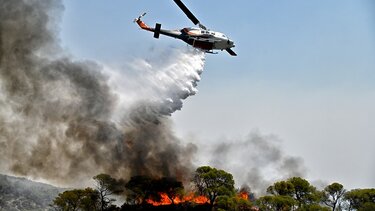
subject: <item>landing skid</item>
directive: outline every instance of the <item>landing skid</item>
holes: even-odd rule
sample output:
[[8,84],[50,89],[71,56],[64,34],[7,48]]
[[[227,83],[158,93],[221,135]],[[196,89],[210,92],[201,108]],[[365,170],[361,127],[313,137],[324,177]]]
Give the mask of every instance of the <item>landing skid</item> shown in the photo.
[[212,54],[218,54],[218,52],[215,52],[211,50],[212,51],[209,50],[207,50],[203,52],[207,53]]

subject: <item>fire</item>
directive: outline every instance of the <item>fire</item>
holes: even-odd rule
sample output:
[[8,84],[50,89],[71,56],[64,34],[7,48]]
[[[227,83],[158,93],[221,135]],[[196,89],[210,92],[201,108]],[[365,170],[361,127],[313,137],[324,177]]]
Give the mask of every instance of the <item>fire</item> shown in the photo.
[[248,200],[249,198],[249,197],[248,193],[244,192],[240,192],[238,195],[238,197],[244,199],[244,200]]
[[146,200],[146,202],[153,205],[153,206],[168,205],[172,204],[172,201],[171,200],[166,193],[162,193],[158,194],[160,195],[160,201],[156,201],[149,199]]
[[[181,198],[179,197],[175,197],[173,198],[173,202],[174,204],[178,204],[186,202],[192,202],[198,204],[204,204],[209,202],[209,200],[207,197],[203,196],[196,196],[192,193],[189,194]],[[170,205],[172,204],[172,200],[170,199],[166,193],[159,193],[160,199],[160,201],[155,201],[151,199],[147,199],[146,202],[154,206]]]
[[196,196],[192,193],[190,193],[190,194],[184,197],[184,202],[193,202],[197,204],[202,204],[209,203],[209,199],[205,196]]
[[203,196],[199,196],[194,198],[193,199],[192,201],[198,204],[202,204],[209,203],[209,199],[207,197]]

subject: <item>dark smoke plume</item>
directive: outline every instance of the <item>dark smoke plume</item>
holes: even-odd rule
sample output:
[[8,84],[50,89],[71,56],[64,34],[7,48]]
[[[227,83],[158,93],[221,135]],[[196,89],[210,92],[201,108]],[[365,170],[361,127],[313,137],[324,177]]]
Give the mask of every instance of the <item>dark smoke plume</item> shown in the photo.
[[[204,60],[202,53],[196,52],[182,52],[176,50],[174,59],[180,62],[170,62],[143,77],[137,76],[139,82],[145,79],[150,88],[140,89],[140,93],[123,95],[121,87],[114,86],[113,71],[105,71],[101,65],[91,61],[80,61],[64,55],[57,38],[56,26],[63,9],[62,3],[57,0],[1,0],[0,5],[0,171],[36,178],[46,179],[52,182],[69,185],[79,184],[81,180],[89,178],[98,173],[105,172],[116,177],[127,178],[134,175],[145,174],[151,176],[176,176],[180,179],[191,170],[191,156],[195,150],[195,145],[183,146],[170,129],[168,115],[181,108],[182,100],[196,93],[195,87],[203,68]],[[127,76],[116,73],[122,77]],[[136,79],[132,77],[129,82]]]
[[284,179],[295,176],[304,176],[305,168],[302,159],[297,157],[293,157],[285,155],[278,144],[279,140],[274,136],[266,136],[262,135],[257,132],[252,132],[247,138],[233,141],[223,141],[213,149],[213,158],[210,160],[212,165],[225,169],[233,173],[238,185],[245,184],[249,185],[251,187],[252,191],[258,194],[264,194],[264,191],[276,180]]

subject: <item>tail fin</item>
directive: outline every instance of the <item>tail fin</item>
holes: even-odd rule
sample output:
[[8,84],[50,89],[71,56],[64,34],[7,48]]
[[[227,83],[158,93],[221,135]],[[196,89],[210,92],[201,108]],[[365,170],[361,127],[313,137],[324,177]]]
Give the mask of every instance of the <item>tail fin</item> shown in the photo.
[[154,38],[157,38],[158,39],[160,34],[161,24],[157,23],[156,24],[154,32]]

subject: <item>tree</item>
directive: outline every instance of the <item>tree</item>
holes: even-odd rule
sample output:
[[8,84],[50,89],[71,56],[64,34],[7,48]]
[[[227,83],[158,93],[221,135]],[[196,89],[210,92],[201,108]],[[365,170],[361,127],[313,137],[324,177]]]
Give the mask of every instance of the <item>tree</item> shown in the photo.
[[321,198],[320,194],[316,189],[314,186],[310,185],[310,183],[306,180],[302,178],[298,177],[293,177],[287,180],[287,182],[290,182],[293,186],[294,191],[293,192],[293,198],[298,201],[298,206],[301,207],[304,205],[318,203],[320,198]]
[[332,211],[335,211],[337,207],[340,207],[341,201],[346,191],[341,184],[337,183],[333,183],[324,188],[322,202],[326,205],[332,208]]
[[196,169],[194,176],[192,180],[196,187],[199,194],[208,197],[208,198],[212,207],[218,196],[233,196],[234,192],[234,183],[233,176],[229,173],[228,173],[223,170],[219,170],[215,168],[212,168],[208,166],[203,166]]
[[318,204],[306,204],[308,205],[303,205],[303,206],[297,209],[297,211],[330,211],[330,208],[326,207],[327,206],[322,206]]
[[117,194],[123,192],[123,181],[121,180],[118,181],[110,176],[106,174],[100,174],[92,178],[95,180],[96,184],[96,188],[99,193],[100,199],[100,203],[101,211],[104,211],[111,203],[112,202],[116,200],[109,198],[110,195]]
[[[296,206],[300,209],[307,209],[308,205],[316,205],[317,208],[320,197],[320,193],[306,180],[299,177],[292,177],[285,181],[276,182],[272,185],[267,188],[267,193],[274,195],[263,198],[263,203],[267,203],[271,208],[282,210],[287,209],[284,207]],[[294,200],[294,203],[291,203],[290,199]],[[274,197],[276,196],[284,196],[282,197]]]
[[277,195],[274,195],[270,196],[264,196],[259,198],[256,202],[260,209],[260,210],[265,211],[287,211],[292,210],[296,203],[296,199],[295,201],[291,196]]
[[347,201],[348,205],[348,210],[354,210],[352,209],[359,210],[374,210],[371,208],[375,208],[375,189],[354,189],[344,194],[344,199]]
[[80,203],[81,195],[80,191],[82,190],[72,190],[70,191],[66,191],[62,193],[61,193],[54,199],[53,204],[56,208],[58,210],[63,210],[61,211],[69,210],[74,211],[78,210]]
[[151,199],[155,201],[160,201],[161,197],[161,193],[166,194],[171,201],[172,204],[174,204],[176,198],[182,196],[184,188],[182,182],[176,180],[176,178],[169,177],[165,177],[158,179],[152,179],[147,176],[133,176],[128,182],[125,186],[128,191],[127,194],[127,201],[133,204],[140,204],[145,203],[147,199]]
[[249,211],[253,210],[253,204],[248,200],[247,200],[240,198],[236,198],[236,209],[234,210],[239,211]]
[[255,201],[255,193],[252,192],[250,187],[248,185],[244,184],[245,185],[242,185],[240,189],[237,192],[237,194],[238,196],[248,200],[248,201],[253,202]]
[[147,202],[145,201],[151,194],[152,196],[152,180],[150,177],[146,176],[134,176],[127,182],[125,186],[128,191],[127,196],[127,201],[133,204],[141,204]]
[[232,211],[236,210],[236,202],[234,197],[224,196],[218,196],[216,201],[215,208],[216,209],[220,211]]
[[81,199],[80,206],[81,209],[85,211],[90,211],[99,210],[99,193],[98,191],[91,188],[86,188],[83,193],[84,193],[84,195]]
[[246,200],[237,196],[218,196],[215,203],[215,210],[226,211],[251,211],[253,207],[251,202],[248,200]]
[[294,196],[293,195],[295,191],[294,187],[292,183],[288,181],[278,181],[280,182],[275,182],[273,185],[268,187],[267,189],[267,193],[269,193],[273,195],[292,196]]
[[52,205],[56,210],[67,211],[76,211],[80,210],[87,211],[91,211],[98,210],[99,198],[99,193],[91,188],[87,188],[83,190],[79,189],[70,190],[59,194],[54,200]]
[[153,193],[156,193],[158,196],[160,193],[164,193],[167,194],[168,197],[171,201],[173,205],[176,197],[184,195],[183,194],[183,190],[184,188],[182,182],[176,180],[176,178],[167,177],[163,177],[163,178],[155,180],[152,182],[154,187]]

